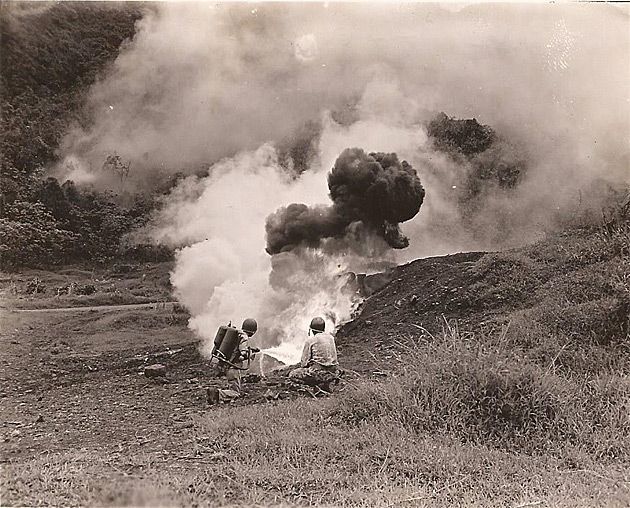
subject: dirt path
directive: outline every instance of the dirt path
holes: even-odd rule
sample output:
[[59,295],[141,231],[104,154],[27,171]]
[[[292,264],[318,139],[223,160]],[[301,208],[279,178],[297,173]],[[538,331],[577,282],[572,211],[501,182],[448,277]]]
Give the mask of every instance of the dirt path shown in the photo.
[[134,304],[110,305],[84,306],[57,308],[25,309],[7,308],[0,309],[4,311],[23,313],[40,313],[63,312],[88,311],[126,310],[146,309],[163,310],[171,310],[177,302],[152,302],[148,303]]

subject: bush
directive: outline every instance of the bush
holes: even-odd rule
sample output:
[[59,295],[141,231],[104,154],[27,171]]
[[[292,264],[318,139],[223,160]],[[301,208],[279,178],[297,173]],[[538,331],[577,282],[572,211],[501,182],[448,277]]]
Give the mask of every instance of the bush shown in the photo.
[[[521,151],[498,135],[490,126],[481,124],[475,119],[456,119],[441,113],[427,125],[427,132],[434,148],[447,154],[462,169],[458,182],[454,182],[458,190],[458,204],[461,209],[463,217],[471,221],[475,213],[486,205],[487,196],[501,194],[506,195],[519,184],[525,174],[527,167]],[[501,220],[497,215],[496,220]]]
[[0,218],[0,269],[13,268],[24,265],[39,267],[51,264],[59,264],[67,261],[77,235],[66,230],[60,229],[56,220],[43,204],[17,201],[6,207],[4,218]]
[[158,201],[139,194],[127,208],[118,204],[115,196],[108,193],[76,188],[71,182],[67,182],[61,187],[55,178],[46,178],[33,185],[32,197],[35,202],[16,201],[4,204],[2,212],[2,231],[0,268],[16,268],[22,266],[42,266],[62,263],[74,260],[87,259],[98,262],[106,262],[116,257],[139,261],[166,261],[172,259],[173,251],[165,246],[131,244],[126,240],[128,233],[146,223]]
[[492,128],[486,125],[479,124],[476,119],[457,119],[448,117],[445,113],[440,113],[437,117],[430,122],[427,129],[429,137],[432,138],[434,144],[437,149],[447,152],[457,152],[469,156],[483,152],[490,147],[496,138],[496,134]]

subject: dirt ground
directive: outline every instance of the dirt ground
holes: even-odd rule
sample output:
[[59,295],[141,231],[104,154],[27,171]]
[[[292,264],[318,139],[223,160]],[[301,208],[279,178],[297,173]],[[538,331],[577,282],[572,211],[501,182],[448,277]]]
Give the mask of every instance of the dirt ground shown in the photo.
[[[128,454],[156,449],[181,454],[192,419],[209,411],[206,394],[207,387],[228,388],[227,381],[214,375],[210,363],[198,353],[198,339],[186,326],[188,315],[175,305],[168,303],[94,306],[69,309],[64,298],[42,294],[25,295],[15,292],[16,282],[24,284],[37,277],[49,287],[64,284],[69,279],[84,283],[81,279],[88,272],[74,270],[61,273],[32,272],[4,278],[2,307],[0,311],[0,339],[4,346],[0,363],[0,401],[2,420],[2,438],[0,454],[4,463],[27,461],[46,453],[71,449],[125,450]],[[244,400],[233,401],[234,405],[262,402],[298,395],[290,388],[284,387],[280,378],[271,378],[243,384]],[[144,367],[156,363],[167,365],[167,380],[145,378]],[[153,292],[167,300],[166,288],[160,288],[160,277],[153,275],[148,286],[158,288]],[[129,279],[122,277],[115,281],[108,281],[115,291],[130,284]],[[95,303],[105,296],[98,290],[89,301]]]
[[[0,371],[0,403],[2,407],[2,456],[4,462],[27,461],[44,453],[73,449],[125,450],[128,454],[155,449],[181,455],[192,420],[213,409],[206,402],[207,387],[228,388],[227,381],[214,375],[210,363],[198,353],[198,339],[186,326],[188,315],[170,303],[167,274],[171,264],[157,265],[116,267],[100,271],[71,268],[53,272],[34,271],[2,276],[3,303],[0,312],[0,339],[4,345]],[[377,378],[386,374],[389,349],[398,346],[388,339],[398,331],[380,329],[372,324],[380,313],[395,311],[387,302],[396,306],[396,298],[386,293],[381,300],[376,296],[366,301],[362,319],[342,329],[339,335],[339,354],[346,371],[346,381],[360,376]],[[272,376],[257,382],[243,384],[243,399],[232,402],[236,406],[309,394],[298,394],[279,376]],[[471,254],[458,257],[448,257],[426,262],[425,278],[452,278],[480,254]],[[154,363],[165,364],[168,370],[167,382],[145,378],[144,367]],[[97,290],[90,296],[58,295],[57,288],[70,286],[79,287],[93,284]],[[141,303],[147,298],[163,301],[157,304],[138,303],[129,290],[138,286],[143,286]],[[126,305],[112,304],[112,295],[125,295]],[[44,292],[31,292],[34,280],[45,287]],[[395,278],[386,291],[397,291]],[[372,329],[359,338],[365,327]]]
[[[227,381],[214,375],[210,363],[199,355],[197,339],[182,322],[170,322],[172,316],[162,309],[138,308],[131,310],[120,309],[82,312],[28,312],[0,311],[1,339],[5,345],[1,362],[0,393],[2,409],[2,457],[5,462],[29,460],[42,454],[69,449],[124,449],[129,453],[151,449],[181,452],[183,436],[194,418],[212,409],[206,402],[207,387],[228,388]],[[233,401],[234,405],[264,402],[268,399],[295,396],[291,389],[283,386],[280,379],[271,378],[253,383],[243,383],[243,400]],[[144,366],[159,363],[167,366],[167,380],[151,379],[144,376]]]

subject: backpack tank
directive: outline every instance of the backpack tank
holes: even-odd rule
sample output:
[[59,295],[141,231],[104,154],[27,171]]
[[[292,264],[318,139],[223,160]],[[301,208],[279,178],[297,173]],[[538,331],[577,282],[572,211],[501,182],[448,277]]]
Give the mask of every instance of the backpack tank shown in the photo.
[[233,327],[225,327],[226,329],[220,344],[217,351],[219,357],[227,361],[231,361],[238,347],[240,340],[239,334],[237,329]]
[[223,325],[219,327],[215,336],[212,354],[215,354],[218,350],[224,338],[227,331],[228,327]]

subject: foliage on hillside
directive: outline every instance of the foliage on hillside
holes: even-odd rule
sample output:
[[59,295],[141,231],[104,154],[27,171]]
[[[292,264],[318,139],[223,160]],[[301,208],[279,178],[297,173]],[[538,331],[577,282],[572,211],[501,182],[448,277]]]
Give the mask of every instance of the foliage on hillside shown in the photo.
[[61,186],[55,178],[50,177],[36,182],[33,186],[27,200],[17,199],[5,204],[0,211],[0,269],[12,269],[24,266],[39,267],[58,265],[77,260],[89,260],[93,262],[103,262],[116,258],[121,258],[154,261],[163,261],[171,258],[171,251],[164,247],[149,245],[126,245],[124,241],[127,233],[146,224],[159,199],[158,195],[136,195],[129,206],[122,206],[113,194],[87,189],[79,189],[69,180]]
[[55,151],[70,122],[80,119],[80,105],[88,88],[111,61],[115,59],[122,43],[134,35],[134,24],[141,16],[141,8],[136,4],[82,3],[63,2],[44,7],[31,4],[3,4],[0,25],[1,50],[0,54],[2,129],[0,176],[19,181],[55,159]]
[[469,209],[485,197],[487,193],[512,189],[522,180],[526,170],[525,160],[519,152],[489,126],[481,124],[475,119],[457,119],[440,112],[427,126],[427,132],[435,149],[446,153],[468,171],[461,176],[462,182],[457,186],[464,190],[460,195],[460,205]]
[[58,144],[71,122],[90,122],[83,114],[82,104],[90,86],[117,56],[121,46],[135,34],[135,22],[142,16],[142,6],[138,4],[82,3],[65,2],[52,4],[4,4],[0,25],[1,46],[0,65],[3,70],[0,83],[1,88],[0,201],[0,269],[11,269],[23,266],[41,266],[79,259],[102,261],[123,253],[139,258],[162,259],[171,255],[164,249],[156,249],[150,246],[134,246],[121,253],[121,243],[128,232],[145,222],[157,202],[156,198],[139,195],[127,199],[132,205],[123,206],[120,199],[112,194],[77,188],[69,181],[62,186],[53,178],[42,178],[43,168],[56,160]]

